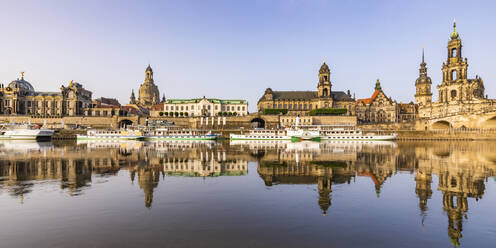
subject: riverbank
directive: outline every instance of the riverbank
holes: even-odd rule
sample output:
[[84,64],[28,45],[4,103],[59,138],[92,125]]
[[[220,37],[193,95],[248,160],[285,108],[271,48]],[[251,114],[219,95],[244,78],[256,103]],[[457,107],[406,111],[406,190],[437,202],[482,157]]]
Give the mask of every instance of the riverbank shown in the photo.
[[[496,140],[496,132],[468,131],[455,131],[451,130],[435,131],[427,131],[405,130],[389,130],[385,131],[380,131],[386,133],[398,133],[398,140]],[[84,130],[78,130],[62,129],[55,132],[52,138],[54,140],[75,140],[77,134],[84,134],[87,132]],[[232,129],[226,130],[228,129],[215,130],[215,129],[211,131],[214,133],[219,133],[223,139],[229,139],[230,133],[239,134],[242,132],[246,132],[248,130]],[[369,132],[374,132],[374,130],[366,130]]]

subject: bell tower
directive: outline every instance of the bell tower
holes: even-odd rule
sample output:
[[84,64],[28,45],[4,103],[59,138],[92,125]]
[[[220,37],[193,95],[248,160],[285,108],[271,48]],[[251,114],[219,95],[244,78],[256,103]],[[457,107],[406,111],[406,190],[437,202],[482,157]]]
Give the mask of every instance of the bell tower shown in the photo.
[[417,79],[415,83],[416,89],[415,99],[415,103],[419,105],[420,106],[424,106],[431,103],[432,102],[432,98],[431,87],[432,83],[431,78],[427,76],[427,69],[426,64],[424,60],[424,48],[422,48],[422,61],[420,65],[419,73],[419,77]]
[[462,55],[462,45],[461,40],[457,31],[456,30],[456,21],[454,21],[453,26],[453,31],[451,35],[451,39],[448,43],[447,50],[448,48],[448,53],[446,65],[443,65],[443,82],[459,82],[467,79],[467,60],[464,61]]
[[318,95],[319,98],[330,98],[331,96],[331,87],[332,85],[330,81],[330,70],[328,66],[324,61],[319,71]]

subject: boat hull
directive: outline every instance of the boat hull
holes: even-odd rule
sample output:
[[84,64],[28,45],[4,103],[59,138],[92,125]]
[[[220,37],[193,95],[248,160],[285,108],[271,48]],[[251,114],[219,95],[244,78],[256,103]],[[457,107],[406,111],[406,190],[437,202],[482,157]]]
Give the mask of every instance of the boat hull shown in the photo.
[[193,136],[146,136],[145,139],[148,140],[192,140],[214,140],[218,139],[218,136],[216,135],[201,135],[195,136],[191,135]]
[[43,141],[47,141],[51,140],[53,134],[53,130],[46,130],[34,129],[32,130],[17,130],[7,131],[2,135],[0,135],[0,140],[30,140]]
[[77,135],[76,139],[79,140],[143,140],[146,138],[143,136],[95,136],[81,135]]

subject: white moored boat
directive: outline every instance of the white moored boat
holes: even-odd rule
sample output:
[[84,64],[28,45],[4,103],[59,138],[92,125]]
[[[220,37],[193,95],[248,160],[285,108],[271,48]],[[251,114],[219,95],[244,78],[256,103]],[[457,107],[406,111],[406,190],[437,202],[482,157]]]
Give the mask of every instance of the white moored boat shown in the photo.
[[298,125],[299,122],[297,117],[296,125],[294,127],[283,129],[269,130],[259,129],[251,130],[247,133],[235,134],[230,134],[230,140],[291,140],[295,141],[310,140],[316,141],[325,140],[336,140],[359,141],[373,140],[380,141],[397,140],[397,134],[395,133],[390,134],[382,133],[382,131],[371,132],[367,131],[363,131],[351,125]]
[[50,140],[54,132],[53,130],[47,129],[41,129],[38,125],[24,124],[22,125],[2,125],[0,128],[0,139],[3,140]]
[[143,140],[145,136],[144,137],[143,131],[137,130],[131,130],[125,129],[127,130],[88,130],[86,135],[82,135],[78,134],[77,136],[77,140]]
[[210,131],[208,132],[197,130],[186,129],[174,128],[158,128],[156,129],[152,129],[146,132],[145,133],[145,139],[148,140],[216,140],[220,135],[212,134]]

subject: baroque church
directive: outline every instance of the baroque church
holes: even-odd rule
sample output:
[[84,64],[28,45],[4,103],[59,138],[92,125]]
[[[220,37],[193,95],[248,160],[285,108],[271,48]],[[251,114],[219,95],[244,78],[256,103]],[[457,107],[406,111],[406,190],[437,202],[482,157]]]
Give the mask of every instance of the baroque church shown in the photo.
[[[145,78],[144,82],[140,85],[138,93],[138,97],[137,101],[133,89],[132,91],[129,104],[137,105],[143,107],[149,108],[160,103],[160,94],[157,85],[154,84],[153,71],[149,64],[145,71]],[[162,101],[162,103],[165,99],[165,94]]]
[[431,88],[432,82],[431,78],[427,76],[427,68],[424,59],[424,53],[422,53],[422,60],[419,71],[419,76],[415,83],[416,88],[415,103],[419,105],[418,114],[419,119],[432,119],[465,114],[472,114],[483,113],[489,111],[495,111],[496,101],[488,99],[487,95],[484,95],[484,84],[482,78],[478,75],[473,79],[469,79],[467,70],[468,64],[467,58],[462,58],[462,42],[459,34],[456,30],[456,21],[453,24],[453,31],[450,36],[447,47],[447,59],[442,66],[443,79],[441,84],[437,86],[438,94],[438,100],[433,103]]
[[311,109],[334,108],[345,108],[348,110],[348,114],[353,115],[355,111],[355,101],[351,96],[349,89],[347,93],[340,91],[332,91],[332,84],[330,78],[330,71],[329,66],[324,62],[319,70],[318,78],[317,91],[273,91],[271,88],[267,88],[263,96],[259,100],[257,104],[258,111],[262,112],[266,109],[288,109],[288,115],[306,115]]

